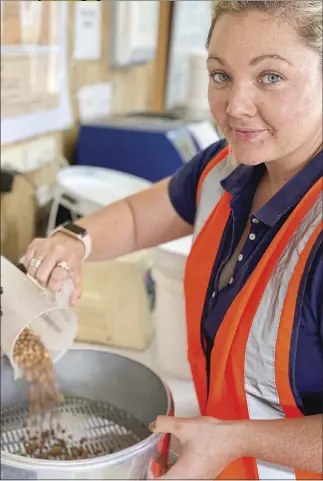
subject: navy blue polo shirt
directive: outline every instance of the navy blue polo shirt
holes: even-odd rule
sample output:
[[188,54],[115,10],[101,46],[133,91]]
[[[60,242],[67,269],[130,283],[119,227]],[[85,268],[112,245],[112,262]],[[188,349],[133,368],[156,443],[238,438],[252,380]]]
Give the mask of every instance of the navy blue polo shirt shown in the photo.
[[[298,203],[316,181],[323,177],[323,157],[322,152],[314,158],[261,208],[258,212],[250,216],[253,198],[258,184],[265,170],[264,163],[254,167],[239,165],[222,183],[223,188],[231,195],[231,211],[214,265],[207,294],[202,321],[202,332],[207,341],[208,347],[206,354],[208,367],[214,339],[221,323],[232,302],[241,290],[275,236]],[[305,415],[323,413],[323,238],[322,233],[313,248],[302,279],[296,313],[290,353],[290,381],[296,404]],[[226,144],[226,140],[221,140],[194,157],[191,161],[178,170],[172,178],[169,185],[169,197],[176,211],[185,221],[193,225],[196,211],[196,195],[198,182],[201,174],[208,163]],[[249,217],[251,221],[251,233],[255,234],[254,239],[247,239],[235,268],[230,284],[218,291],[219,278],[222,266],[230,259],[242,236]]]

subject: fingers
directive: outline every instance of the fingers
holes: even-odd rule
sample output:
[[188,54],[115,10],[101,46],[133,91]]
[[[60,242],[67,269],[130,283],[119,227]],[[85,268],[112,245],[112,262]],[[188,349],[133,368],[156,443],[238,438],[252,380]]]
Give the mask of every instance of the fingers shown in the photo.
[[203,468],[199,460],[192,458],[192,453],[187,449],[182,455],[176,463],[168,470],[166,474],[158,478],[158,480],[176,480],[199,479],[199,480],[206,479],[210,479],[210,478],[203,476]]
[[65,280],[66,276],[66,271],[60,269],[56,269],[57,262],[59,262],[57,257],[57,253],[55,251],[45,254],[39,254],[38,256],[42,262],[36,272],[32,274],[37,280],[40,284],[45,286],[49,283],[49,279],[52,275],[54,283]]
[[[59,261],[64,260],[69,261],[69,259],[66,259],[66,254],[65,249],[61,246],[56,245],[52,246],[45,241],[42,245],[35,249],[34,250],[34,259],[40,262],[40,266],[34,266],[30,264],[27,267],[28,273],[36,279],[41,285],[46,286],[52,273],[56,266]],[[66,274],[63,269],[59,269],[55,274],[55,280],[60,283],[66,279]]]
[[39,269],[40,272],[37,272],[36,278],[41,285],[47,286],[47,288],[53,292],[60,292],[62,286],[64,282],[67,278],[73,276],[66,270],[61,268],[54,264],[54,268],[51,266],[53,265],[49,260],[47,265],[44,261],[44,264]]
[[[74,286],[74,290],[69,301],[71,307],[75,306],[82,293],[81,275],[74,272],[73,271],[69,273],[64,269],[63,269],[58,266],[53,270],[48,283],[47,287],[50,291],[55,292],[60,292],[63,284],[66,279],[69,278],[73,281]],[[64,278],[61,274],[62,269],[64,272]]]
[[191,423],[191,419],[182,418],[178,418],[170,416],[158,416],[155,421],[150,427],[151,431],[165,434],[169,433],[174,435],[178,437],[180,441],[185,442],[186,438],[187,425]]
[[[28,274],[35,278],[38,283],[43,286],[54,292],[60,292],[63,284],[67,278],[71,278],[74,284],[75,290],[70,301],[71,305],[75,305],[82,293],[81,272],[81,266],[82,262],[77,258],[72,249],[50,238],[51,239],[35,239],[31,244],[22,260],[27,270]],[[58,266],[59,263],[64,263],[67,268]]]
[[24,256],[21,260],[21,261],[25,266],[27,270],[29,266],[32,259],[35,258],[35,254],[37,247],[39,239],[35,239],[29,246],[25,255]]
[[71,306],[75,306],[77,302],[80,298],[82,295],[82,283],[81,268],[80,271],[79,270],[78,274],[75,274],[72,279],[73,279],[75,289],[70,301]]
[[34,258],[34,249],[29,247],[27,252],[20,260],[20,261],[26,268],[27,269],[29,265],[32,258]]
[[158,479],[162,480],[179,479],[183,480],[190,479],[216,479],[216,476],[234,459],[228,452],[227,444],[223,440],[223,435],[219,434],[215,435],[221,422],[211,417],[198,417],[186,419],[160,416],[156,419],[154,431],[164,433],[169,433],[174,435],[181,441],[182,447],[182,452],[177,462],[171,467],[167,473]]

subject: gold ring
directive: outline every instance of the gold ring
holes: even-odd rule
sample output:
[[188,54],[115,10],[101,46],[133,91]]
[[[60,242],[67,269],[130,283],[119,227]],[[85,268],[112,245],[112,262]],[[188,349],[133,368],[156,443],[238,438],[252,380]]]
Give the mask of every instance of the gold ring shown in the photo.
[[65,270],[69,273],[70,273],[70,270],[66,261],[60,261],[62,262],[58,262],[56,267],[59,267]]

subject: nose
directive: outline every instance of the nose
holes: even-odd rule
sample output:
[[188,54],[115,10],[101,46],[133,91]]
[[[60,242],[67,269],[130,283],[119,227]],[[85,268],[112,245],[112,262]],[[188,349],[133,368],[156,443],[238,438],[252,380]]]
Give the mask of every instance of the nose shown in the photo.
[[233,85],[229,92],[229,96],[227,102],[226,113],[231,116],[236,118],[251,117],[256,116],[257,110],[255,103],[254,93],[252,87],[245,85]]

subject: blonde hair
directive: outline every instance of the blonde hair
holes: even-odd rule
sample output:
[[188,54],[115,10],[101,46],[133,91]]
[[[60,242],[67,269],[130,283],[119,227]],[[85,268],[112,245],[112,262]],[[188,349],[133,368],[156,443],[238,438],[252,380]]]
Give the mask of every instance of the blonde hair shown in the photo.
[[253,0],[249,1],[237,0],[213,0],[213,18],[207,41],[207,47],[209,46],[214,26],[220,15],[227,13],[235,13],[256,10],[267,13],[270,15],[277,16],[288,22],[294,27],[299,38],[304,42],[306,46],[317,52],[320,56],[322,63],[322,0],[269,0],[257,1]]

